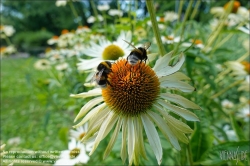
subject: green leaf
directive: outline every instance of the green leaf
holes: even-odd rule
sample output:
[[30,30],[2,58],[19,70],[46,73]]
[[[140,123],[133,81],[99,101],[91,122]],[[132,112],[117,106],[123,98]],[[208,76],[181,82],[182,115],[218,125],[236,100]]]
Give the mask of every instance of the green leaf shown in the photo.
[[66,146],[68,143],[68,130],[70,130],[66,127],[62,127],[59,131],[58,136],[59,134],[59,138]]
[[242,130],[238,124],[236,120],[234,115],[232,114],[230,114],[230,118],[231,122],[233,128],[236,133],[239,140],[246,140],[244,134]]
[[247,157],[249,154],[249,141],[242,141],[240,142],[228,142],[224,143],[214,146],[205,152],[202,157],[200,162],[199,163],[203,165],[215,165],[222,164],[227,162],[231,162],[233,166],[234,165],[238,165],[247,164],[248,160]]
[[205,124],[199,123],[195,123],[195,131],[192,136],[191,138],[190,145],[191,143],[191,148],[193,156],[193,161],[199,161],[201,157],[205,151],[212,147],[213,137],[213,133],[209,126],[205,126]]

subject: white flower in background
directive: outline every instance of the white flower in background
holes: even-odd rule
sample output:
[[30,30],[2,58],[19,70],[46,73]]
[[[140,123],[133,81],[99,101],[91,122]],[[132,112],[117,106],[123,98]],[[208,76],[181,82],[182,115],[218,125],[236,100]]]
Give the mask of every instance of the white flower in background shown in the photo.
[[92,31],[91,30],[88,26],[79,26],[76,31],[75,33],[78,34],[82,34],[83,33],[84,34]]
[[210,13],[214,15],[219,16],[223,15],[225,12],[224,8],[222,7],[213,7],[210,9]]
[[57,0],[55,4],[57,7],[64,6],[66,6],[67,2],[67,0]]
[[46,42],[50,45],[56,44],[58,41],[59,37],[58,36],[54,36]]
[[99,11],[106,11],[110,9],[110,6],[108,4],[104,4],[102,5],[98,5],[97,8]]
[[56,161],[57,162],[53,165],[63,166],[62,165],[72,166],[79,163],[83,163],[84,164],[88,162],[89,158],[89,157],[86,153],[85,146],[81,143],[72,138],[68,145],[68,150],[66,150],[62,151],[60,155],[60,159]]
[[[248,23],[244,26],[238,27],[238,31],[239,30],[249,35],[250,33],[250,24]],[[249,51],[249,43],[248,43],[247,47],[244,48],[248,48]],[[247,41],[249,42],[249,40]]]
[[114,9],[110,9],[108,12],[109,15],[112,16],[118,16],[122,17],[123,16],[123,12],[120,10]]
[[10,55],[16,52],[16,48],[12,45],[10,45],[6,47],[2,47],[1,46],[0,51],[1,56]]
[[223,129],[227,136],[230,141],[237,141],[237,139],[238,141],[237,136],[234,130],[229,128],[231,127],[229,125],[225,125],[223,128]]
[[178,19],[178,14],[172,11],[167,11],[169,12],[165,12],[164,15],[164,21],[167,22],[172,22]]
[[111,42],[107,40],[100,39],[99,42],[99,44],[97,44],[93,42],[90,43],[91,46],[83,51],[83,53],[93,58],[91,59],[80,59],[80,63],[77,64],[79,70],[83,71],[88,70],[92,70],[96,68],[100,62],[107,60],[108,61],[112,61],[116,60],[121,57],[128,56],[131,51],[130,46],[123,40],[130,42],[132,38],[132,35],[130,31],[128,32],[122,31],[118,37],[116,41]]
[[57,46],[60,47],[64,48],[66,47],[73,46],[75,43],[76,38],[74,34],[75,33],[70,32],[67,30],[63,30],[62,33],[59,38],[57,42]]
[[[77,141],[81,141],[86,134],[88,130],[88,123],[87,123],[82,126],[78,126],[80,127],[76,128],[76,130],[71,129],[69,132],[70,133],[70,137],[71,137],[77,140]],[[92,139],[86,142],[84,142],[85,148],[87,152],[90,152],[92,150],[94,143],[94,139]]]
[[232,71],[231,74],[232,76],[240,78],[243,78],[248,75],[247,69],[248,71],[249,69],[248,70],[249,66],[249,63],[245,61],[241,62],[235,61],[229,61],[224,64]]
[[89,155],[94,153],[100,142],[113,130],[110,140],[104,153],[103,158],[107,157],[111,151],[120,132],[122,136],[121,151],[121,157],[124,163],[128,155],[129,165],[133,164],[138,165],[140,154],[146,159],[146,152],[144,146],[144,130],[148,141],[156,157],[158,164],[161,164],[163,154],[161,142],[155,126],[157,126],[163,134],[177,150],[181,149],[178,140],[188,144],[188,139],[185,134],[192,133],[192,129],[186,124],[172,116],[169,111],[189,121],[199,121],[198,117],[192,112],[185,108],[194,109],[200,109],[200,107],[194,103],[179,95],[172,94],[165,88],[176,89],[185,92],[191,92],[195,89],[186,82],[191,79],[179,71],[185,60],[183,53],[179,57],[179,61],[174,65],[169,65],[172,56],[172,52],[159,58],[156,62],[153,68],[142,62],[133,66],[128,63],[125,58],[121,58],[111,65],[111,72],[108,76],[109,83],[106,88],[97,88],[83,93],[71,95],[71,97],[81,98],[94,97],[81,108],[74,121],[84,118],[74,127],[78,127],[88,123],[89,127],[87,132],[82,141],[87,140],[96,134],[94,146]]
[[224,108],[228,108],[228,109],[233,107],[234,105],[232,102],[226,99],[224,99],[221,104]]
[[21,138],[19,137],[15,137],[8,139],[8,140],[7,144],[10,145],[17,145],[21,143]]
[[[88,23],[94,23],[96,20],[97,19],[93,16],[90,16],[87,20]],[[99,21],[103,21],[104,20],[102,16],[100,15],[98,15],[98,19]]]
[[171,44],[180,42],[180,36],[175,37],[172,33],[171,35],[167,36],[161,36],[162,42],[167,44]]
[[[9,25],[0,25],[0,33],[3,33],[8,37],[12,36],[15,32],[15,28],[14,30],[13,26]],[[1,35],[1,37],[5,37],[3,36]]]
[[[163,24],[159,23],[158,25],[159,29],[161,29],[162,30],[166,28],[167,27]],[[152,27],[152,23],[150,19],[148,22],[147,20],[147,25],[151,27]]]
[[64,71],[69,68],[69,67],[68,63],[64,62],[64,63],[59,64],[55,66],[55,69],[59,71]]
[[249,87],[250,83],[250,75],[246,75],[248,76],[245,76],[245,80],[241,83],[238,89],[240,91],[250,91],[250,85]]
[[34,67],[38,70],[45,70],[50,69],[51,65],[50,61],[49,61],[46,59],[41,59],[37,61],[36,62],[34,65]]
[[184,47],[190,47],[194,42],[194,47],[202,49],[204,48],[203,42],[202,41],[198,39],[194,40],[193,39],[189,41],[192,41],[190,42],[183,42],[181,45]]
[[240,110],[238,114],[237,115],[238,117],[243,119],[244,122],[249,122],[250,120],[250,103],[248,104],[244,107],[241,109]]

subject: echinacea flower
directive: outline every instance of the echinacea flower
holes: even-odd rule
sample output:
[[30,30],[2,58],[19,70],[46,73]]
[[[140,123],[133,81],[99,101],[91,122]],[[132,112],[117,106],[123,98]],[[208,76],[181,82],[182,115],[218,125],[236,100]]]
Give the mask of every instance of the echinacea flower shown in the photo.
[[238,114],[236,115],[239,117],[243,119],[243,121],[248,122],[250,121],[250,101],[246,106],[241,109],[240,110]]
[[110,9],[110,6],[108,4],[104,4],[102,5],[98,5],[97,8],[99,11],[106,11]]
[[87,163],[89,159],[89,156],[86,154],[85,147],[81,142],[77,141],[76,140],[72,138],[68,145],[68,150],[66,150],[62,151],[60,155],[60,159],[56,161],[55,165],[61,166],[64,165],[74,165],[80,163]]
[[221,104],[224,108],[228,108],[229,109],[233,107],[234,105],[232,102],[226,99],[224,99]]
[[9,37],[13,35],[15,32],[15,28],[14,30],[13,26],[9,25],[0,25],[0,33],[4,33],[5,35]]
[[130,46],[125,42],[123,41],[125,40],[129,42],[131,41],[132,35],[130,31],[128,32],[126,32],[122,31],[120,35],[118,37],[116,41],[112,42],[109,41],[104,39],[100,39],[99,44],[99,45],[93,42],[92,42],[90,47],[85,49],[83,52],[85,54],[91,57],[94,57],[91,59],[80,59],[81,62],[77,64],[78,66],[78,70],[82,70],[81,71],[92,69],[97,67],[99,63],[105,60],[112,61],[112,60],[116,60],[121,57],[129,55],[129,54],[131,51]]
[[166,36],[162,36],[161,38],[163,43],[170,44],[176,43],[180,42],[180,36],[176,36],[175,38],[175,36],[171,34],[171,35]]
[[34,67],[38,70],[46,70],[50,68],[51,66],[50,61],[49,61],[45,59],[41,59],[37,61],[34,65]]
[[125,59],[121,59],[112,64],[111,68],[112,72],[109,73],[107,78],[109,82],[105,88],[98,88],[79,94],[71,95],[71,97],[82,98],[95,97],[82,107],[75,119],[75,122],[84,116],[81,122],[73,127],[78,127],[89,122],[89,128],[85,136],[82,141],[95,137],[95,142],[93,148],[90,153],[90,156],[95,151],[101,140],[103,140],[114,127],[114,130],[103,156],[105,158],[108,156],[114,145],[120,130],[122,131],[121,156],[124,163],[128,155],[129,164],[139,165],[139,155],[146,157],[146,152],[144,147],[143,130],[144,129],[150,145],[154,153],[159,164],[161,163],[163,153],[160,139],[156,129],[155,125],[160,129],[163,134],[177,150],[181,149],[178,140],[188,144],[188,139],[185,134],[192,133],[192,129],[180,120],[173,117],[170,113],[171,112],[189,121],[199,121],[198,117],[193,113],[185,108],[194,109],[200,109],[200,107],[194,103],[179,95],[171,94],[166,88],[179,90],[185,92],[191,92],[195,89],[185,82],[190,79],[185,75],[179,71],[185,60],[185,56],[181,54],[178,62],[174,65],[167,65],[170,64],[172,52],[157,60],[154,67],[152,68],[143,62],[139,62],[133,66],[128,63]]
[[64,6],[66,6],[67,2],[67,0],[57,0],[55,4],[57,7]]
[[109,15],[112,16],[121,16],[119,17],[123,16],[123,12],[120,10],[114,9],[110,9],[108,12]]
[[[86,123],[82,126],[78,126],[80,127],[76,128],[76,130],[71,129],[69,132],[70,133],[70,137],[71,137],[77,140],[77,141],[81,141],[86,134],[88,130],[88,124]],[[85,148],[87,152],[90,152],[91,151],[94,144],[94,139],[90,140],[88,142],[84,142]]]
[[[88,23],[94,23],[96,20],[97,19],[93,16],[90,16],[87,20]],[[100,15],[97,16],[99,21],[103,21],[104,20],[102,16]]]

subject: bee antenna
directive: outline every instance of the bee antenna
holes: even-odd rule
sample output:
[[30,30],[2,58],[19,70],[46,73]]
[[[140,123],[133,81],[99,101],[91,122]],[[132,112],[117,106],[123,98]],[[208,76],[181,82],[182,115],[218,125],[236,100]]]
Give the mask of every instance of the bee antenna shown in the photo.
[[122,40],[124,41],[134,48],[137,49],[136,47],[129,42],[123,39]]

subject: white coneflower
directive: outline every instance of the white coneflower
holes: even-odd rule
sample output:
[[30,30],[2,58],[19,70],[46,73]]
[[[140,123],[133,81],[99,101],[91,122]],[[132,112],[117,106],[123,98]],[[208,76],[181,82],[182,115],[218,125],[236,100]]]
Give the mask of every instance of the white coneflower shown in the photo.
[[178,36],[175,37],[175,36],[171,34],[171,35],[166,36],[162,36],[161,38],[163,43],[170,44],[176,43],[180,42],[180,37]]
[[203,42],[201,40],[197,39],[194,40],[193,39],[189,40],[192,42],[183,42],[181,45],[185,47],[190,47],[194,42],[194,46],[197,48],[201,48],[200,49],[204,48]]
[[65,150],[61,152],[59,160],[58,159],[54,165],[62,166],[63,165],[74,165],[80,163],[87,163],[89,159],[89,156],[86,154],[85,147],[81,142],[79,142],[72,138],[68,145],[68,150]]
[[[77,140],[77,141],[81,141],[86,134],[88,130],[88,125],[86,122],[84,125],[77,128],[76,129],[76,130],[71,129],[70,132],[70,137],[71,137]],[[94,139],[92,139],[86,142],[84,142],[85,147],[86,151],[90,152],[92,150],[94,143]]]
[[164,21],[167,22],[172,22],[178,19],[178,14],[172,11],[169,11],[164,13],[165,17],[164,15]]
[[41,59],[37,61],[34,65],[34,67],[38,70],[46,70],[50,68],[51,66],[50,61],[49,61],[45,59]]
[[58,41],[59,37],[58,36],[54,36],[46,42],[50,45],[56,44]]
[[104,61],[105,60],[116,60],[121,57],[129,55],[129,54],[131,51],[130,46],[125,42],[123,41],[125,40],[129,42],[131,41],[132,35],[130,31],[128,32],[122,31],[115,42],[111,42],[107,40],[101,39],[100,38],[99,45],[93,42],[92,42],[90,47],[85,49],[83,52],[85,54],[91,57],[94,57],[91,59],[80,59],[81,62],[76,65],[78,65],[78,69],[82,71],[96,68],[100,62]]
[[109,15],[112,16],[118,16],[122,17],[123,16],[123,12],[120,10],[114,9],[110,9],[108,12]]
[[57,7],[64,6],[66,6],[67,2],[67,0],[57,0],[55,4]]
[[106,11],[110,9],[110,6],[108,4],[104,4],[102,5],[98,5],[97,8],[99,11]]
[[234,105],[232,102],[226,99],[224,99],[221,104],[224,108],[232,108]]
[[95,151],[101,140],[102,141],[114,127],[114,131],[104,153],[104,159],[108,156],[117,138],[119,131],[122,130],[121,157],[124,163],[128,155],[129,164],[138,165],[140,154],[146,159],[146,152],[144,147],[143,130],[144,129],[149,143],[154,153],[159,164],[161,163],[163,153],[161,143],[155,125],[160,129],[163,134],[177,150],[181,149],[177,139],[188,144],[188,139],[185,134],[192,133],[192,129],[188,125],[170,115],[171,112],[189,121],[199,121],[198,117],[193,113],[184,108],[195,109],[200,109],[200,107],[194,103],[179,95],[172,94],[165,88],[179,90],[185,92],[191,92],[195,89],[185,82],[190,79],[185,75],[178,71],[184,63],[185,59],[184,55],[180,55],[179,61],[174,65],[168,65],[171,60],[172,52],[157,60],[153,69],[143,62],[139,62],[133,66],[128,63],[125,59],[121,59],[112,64],[111,68],[112,72],[108,74],[108,78],[109,83],[105,88],[101,89],[97,88],[80,94],[70,96],[80,98],[95,97],[83,106],[75,119],[75,121],[84,116],[81,122],[74,127],[78,127],[89,122],[89,128],[85,136],[82,141],[88,140],[90,138],[95,137],[95,143],[90,153],[90,156]]
[[5,35],[9,37],[13,35],[15,32],[15,28],[14,30],[13,26],[9,25],[0,25],[0,33],[4,33]]
[[[87,20],[88,23],[94,23],[96,20],[97,19],[93,16],[90,16]],[[104,20],[102,16],[100,15],[97,16],[99,21],[103,21]]]
[[246,106],[241,109],[240,110],[238,114],[236,115],[239,117],[243,119],[243,121],[248,122],[250,121],[250,101]]
[[64,71],[69,68],[69,64],[65,62],[60,64],[59,64],[55,66],[56,70],[60,71]]

